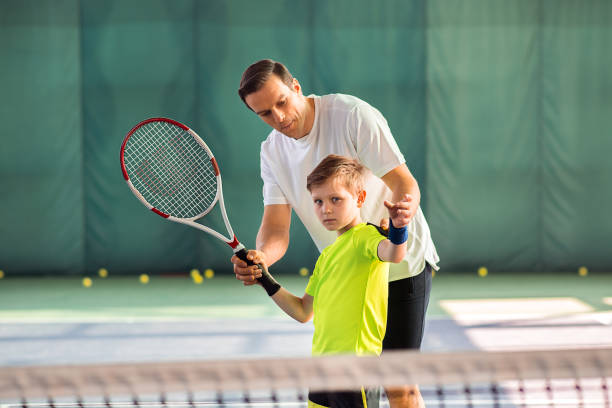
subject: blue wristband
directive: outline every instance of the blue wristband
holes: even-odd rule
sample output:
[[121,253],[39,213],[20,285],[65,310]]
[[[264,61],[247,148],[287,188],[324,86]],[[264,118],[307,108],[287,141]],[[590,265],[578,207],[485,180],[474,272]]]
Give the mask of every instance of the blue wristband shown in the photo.
[[392,222],[389,218],[389,231],[388,238],[393,244],[398,245],[402,244],[406,242],[408,238],[408,233],[407,226],[400,228],[395,228]]

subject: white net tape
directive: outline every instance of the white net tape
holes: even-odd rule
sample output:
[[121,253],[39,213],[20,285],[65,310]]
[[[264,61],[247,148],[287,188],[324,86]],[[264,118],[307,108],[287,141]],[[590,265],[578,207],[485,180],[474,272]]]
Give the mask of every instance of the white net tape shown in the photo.
[[[577,406],[610,407],[609,380],[612,375],[612,348],[600,349],[513,352],[473,352],[432,354],[412,352],[390,352],[378,357],[335,356],[312,358],[255,359],[200,362],[175,362],[78,366],[4,367],[0,372],[0,401],[26,401],[31,398],[42,398],[48,401],[67,396],[79,401],[88,396],[126,396],[127,401],[142,401],[142,396],[157,395],[152,399],[164,403],[172,393],[182,393],[181,401],[192,401],[197,392],[208,392],[213,401],[220,400],[233,391],[240,391],[241,401],[252,401],[252,396],[263,390],[268,390],[267,400],[277,400],[284,390],[303,390],[307,388],[321,390],[355,389],[361,386],[392,386],[418,383],[423,390],[433,390],[427,398],[430,402],[429,406],[451,406],[458,401],[464,401],[460,406],[477,406],[478,394],[484,392],[492,406],[540,406],[531,402],[538,401],[547,406]],[[303,401],[305,397],[302,393],[297,399]]]

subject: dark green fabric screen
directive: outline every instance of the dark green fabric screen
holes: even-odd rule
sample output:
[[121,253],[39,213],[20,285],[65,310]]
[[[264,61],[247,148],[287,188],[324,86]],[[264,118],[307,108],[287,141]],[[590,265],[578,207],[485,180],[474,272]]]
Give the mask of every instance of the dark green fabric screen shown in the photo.
[[[584,265],[597,269],[611,269],[612,218],[606,215],[612,203],[612,161],[607,157],[612,151],[612,52],[612,3],[607,1],[501,0],[357,2],[353,1],[135,0],[0,0],[0,74],[4,99],[0,117],[0,213],[0,268],[9,274],[44,273],[77,274],[105,267],[114,273],[147,272],[183,272],[195,266],[228,272],[229,247],[191,228],[168,222],[145,210],[128,190],[120,174],[118,154],[122,137],[136,122],[151,116],[169,116],[190,125],[208,141],[221,165],[228,213],[239,237],[247,245],[253,245],[262,210],[258,147],[268,131],[265,125],[243,106],[235,91],[244,67],[258,59],[269,57],[285,62],[308,93],[347,92],[368,101],[383,112],[421,188],[423,206],[446,271],[470,269],[482,263],[499,270],[559,270]],[[317,252],[299,221],[294,218],[290,251],[275,269],[293,273],[301,266],[312,268]],[[213,226],[223,228],[218,219],[212,219]]]
[[450,2],[442,0],[428,2],[427,71],[427,168],[428,216],[439,251],[449,269],[472,269],[481,263],[496,269],[519,270],[546,270],[573,269],[580,265],[609,270],[612,262],[612,218],[607,214],[612,204],[612,160],[608,157],[612,151],[612,64],[612,3],[605,1],[484,1]]
[[9,1],[1,1],[0,6],[0,93],[2,98],[0,116],[0,268],[7,273],[34,271],[79,271],[83,266],[85,251],[85,213],[83,187],[85,176],[83,165],[83,128],[81,94],[80,31],[78,1]]

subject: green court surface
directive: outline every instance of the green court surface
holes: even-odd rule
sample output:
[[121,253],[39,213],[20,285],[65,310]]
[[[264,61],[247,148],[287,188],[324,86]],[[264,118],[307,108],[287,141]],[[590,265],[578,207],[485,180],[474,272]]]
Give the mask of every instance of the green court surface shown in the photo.
[[[91,287],[83,287],[82,277],[40,278],[7,276],[0,280],[0,367],[79,364],[138,363],[173,361],[184,362],[249,358],[277,358],[310,356],[313,323],[299,324],[283,314],[260,287],[245,287],[226,271],[217,272],[217,276],[196,285],[189,276],[151,276],[147,284],[140,283],[139,276],[113,276],[112,271],[107,279],[94,277]],[[577,273],[537,274],[503,274],[490,271],[487,277],[479,277],[477,273],[451,274],[438,273],[434,278],[422,349],[426,352],[459,351],[537,350],[609,347],[612,343],[612,274],[594,273],[581,277]],[[295,294],[302,294],[309,278],[296,274],[277,276],[280,283]],[[427,401],[436,400],[432,389]]]
[[[30,278],[8,276],[0,280],[0,321],[24,322],[28,321],[131,320],[135,319],[172,320],[208,318],[251,318],[282,317],[283,313],[269,300],[260,287],[245,287],[232,276],[224,275],[204,280],[199,286],[186,276],[151,276],[148,284],[141,284],[137,276],[112,276],[112,271],[108,278],[93,278],[92,287],[83,287],[80,277],[48,277]],[[588,306],[590,312],[603,312],[612,310],[612,274],[592,273],[585,277],[569,273],[528,274],[491,274],[480,278],[476,273],[464,274],[449,274],[439,273],[434,277],[428,314],[428,318],[434,319],[450,315],[448,308],[443,306],[445,300],[572,298]],[[302,295],[308,278],[296,275],[279,275],[279,281],[289,290],[298,295]]]

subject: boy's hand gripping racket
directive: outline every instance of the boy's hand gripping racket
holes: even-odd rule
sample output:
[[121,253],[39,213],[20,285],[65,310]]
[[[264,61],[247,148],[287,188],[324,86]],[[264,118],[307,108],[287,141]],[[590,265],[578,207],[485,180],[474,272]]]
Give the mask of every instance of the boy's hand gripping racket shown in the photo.
[[[228,244],[237,256],[248,264],[254,265],[247,257],[247,252],[235,235],[228,219],[223,199],[221,177],[219,167],[211,151],[203,140],[190,128],[174,120],[165,118],[150,118],[136,125],[126,136],[121,147],[120,158],[123,175],[129,187],[137,198],[149,209],[168,220],[188,225],[199,229]],[[207,215],[218,202],[228,235],[225,236],[210,228],[195,221]],[[263,274],[258,280],[270,295],[276,292],[280,285],[261,267]]]

